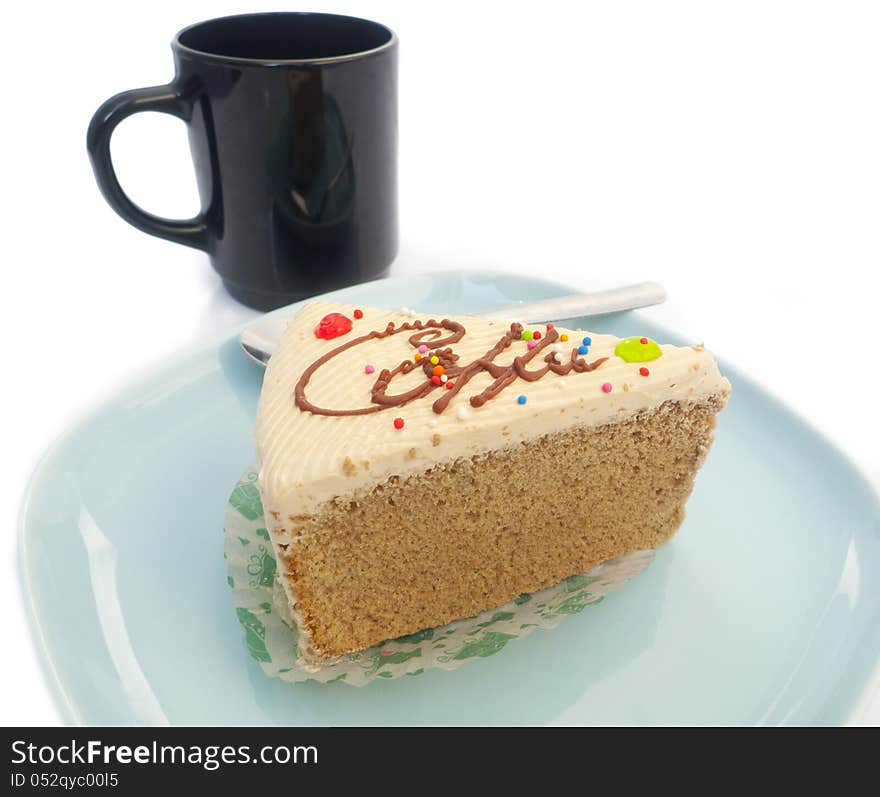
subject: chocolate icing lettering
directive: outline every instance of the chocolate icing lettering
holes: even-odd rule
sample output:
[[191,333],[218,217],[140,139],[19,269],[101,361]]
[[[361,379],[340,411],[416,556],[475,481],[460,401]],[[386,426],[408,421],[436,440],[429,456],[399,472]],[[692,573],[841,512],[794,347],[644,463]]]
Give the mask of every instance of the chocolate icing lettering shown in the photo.
[[[453,387],[442,390],[443,395],[433,402],[432,408],[435,413],[442,413],[453,399],[473,377],[485,371],[495,380],[480,393],[469,398],[472,407],[481,407],[518,379],[533,383],[551,372],[561,376],[574,372],[582,373],[593,371],[608,359],[600,358],[589,363],[577,354],[577,349],[573,347],[567,360],[557,361],[556,353],[551,351],[542,358],[545,365],[535,368],[527,367],[560,337],[556,329],[548,329],[537,345],[504,367],[493,361],[516,340],[521,339],[522,325],[515,323],[489,351],[469,364],[462,366],[458,364],[459,357],[449,348],[464,337],[466,330],[460,323],[445,319],[439,322],[433,319],[426,322],[417,321],[404,323],[397,327],[390,323],[383,331],[374,331],[349,341],[323,355],[305,369],[294,389],[295,404],[300,410],[326,416],[349,416],[369,414],[424,398],[439,387],[430,381],[433,365],[427,355],[418,363],[407,359],[392,369],[382,369],[372,388],[370,406],[350,409],[333,409],[317,406],[306,398],[305,391],[310,379],[318,369],[340,354],[366,341],[414,331],[407,340],[415,349],[424,344],[437,357]],[[389,394],[388,389],[393,379],[400,374],[406,374],[420,366],[425,374],[427,382],[403,393]]]

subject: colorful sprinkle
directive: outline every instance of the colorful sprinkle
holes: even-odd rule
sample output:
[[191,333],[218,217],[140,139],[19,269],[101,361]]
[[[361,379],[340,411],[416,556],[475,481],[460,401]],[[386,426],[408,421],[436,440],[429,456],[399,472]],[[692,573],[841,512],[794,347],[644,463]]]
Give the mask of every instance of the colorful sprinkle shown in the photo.
[[349,318],[339,313],[330,313],[322,318],[316,328],[314,333],[317,338],[322,339],[332,339],[352,331],[352,323]]
[[355,309],[353,313],[354,318],[359,320],[363,318],[363,311],[359,309]]
[[433,365],[437,365],[439,362],[439,357],[435,355],[432,355],[430,359],[430,363]]
[[439,377],[444,374],[445,370],[444,366],[440,365],[435,365],[432,370],[432,374]]
[[540,340],[541,336],[541,332],[539,331],[534,331],[533,334],[533,339],[536,340]]
[[561,334],[559,339],[564,342],[568,341],[569,339],[568,335],[566,334]]
[[441,373],[440,378],[441,383],[445,383],[448,381],[448,377],[446,374],[442,374]]
[[592,341],[591,337],[587,336],[582,339],[582,341],[583,345],[588,346],[592,345]]
[[526,404],[527,400],[527,396],[520,394],[517,398],[517,402],[521,405],[522,405]]
[[441,380],[439,375],[433,375],[431,378],[431,382],[435,385],[439,385],[441,384]]
[[389,322],[387,326],[387,329],[392,330],[396,327],[395,326],[394,322]]
[[364,370],[366,374],[370,374],[374,373],[375,369],[373,365],[369,364],[365,365]]
[[532,351],[537,345],[537,344],[534,340],[530,340],[527,344],[527,348]]
[[533,339],[534,335],[531,330],[523,330],[521,336],[522,340],[529,341]]
[[602,384],[601,388],[604,393],[609,393],[612,391],[612,387],[611,383],[606,382]]
[[641,363],[657,359],[662,355],[662,351],[657,343],[645,337],[631,337],[620,340],[614,350],[615,355],[629,363]]
[[639,374],[644,377],[647,377],[650,373],[648,368],[646,367],[640,367],[639,370]]
[[583,356],[584,355],[588,354],[588,346],[586,345],[582,345],[578,347],[578,354]]
[[427,353],[428,349],[427,345],[424,344],[420,344],[418,348],[418,352],[422,354]]
[[420,362],[422,358],[422,355],[418,353],[417,352],[414,356],[415,363],[416,362]]
[[546,329],[549,331],[554,329],[554,324],[552,323],[547,323],[546,325]]
[[393,424],[395,429],[399,430],[403,429],[404,425],[404,420],[399,417],[394,419]]
[[450,389],[454,388],[455,384],[453,381],[448,381],[444,384],[446,384],[446,389]]

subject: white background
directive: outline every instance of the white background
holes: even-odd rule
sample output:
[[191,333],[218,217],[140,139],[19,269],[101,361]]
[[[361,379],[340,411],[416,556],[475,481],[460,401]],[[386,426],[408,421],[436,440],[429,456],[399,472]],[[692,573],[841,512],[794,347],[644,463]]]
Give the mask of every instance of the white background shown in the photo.
[[[656,278],[670,291],[668,304],[649,313],[747,370],[846,449],[876,484],[880,483],[878,272],[880,261],[880,14],[875,4],[847,2],[477,2],[311,2],[297,10],[331,10],[374,18],[395,28],[401,40],[400,118],[402,247],[394,273],[474,267],[539,273],[586,289]],[[4,252],[1,291],[5,376],[2,397],[0,603],[4,608],[0,724],[58,723],[24,616],[17,570],[16,516],[29,475],[45,448],[84,411],[137,373],[255,314],[227,299],[203,254],[140,234],[113,214],[95,187],[84,147],[89,116],[106,97],[125,89],[166,82],[173,76],[169,43],[176,30],[197,20],[242,11],[298,8],[268,3],[185,0],[140,4],[115,2],[18,3],[4,12],[0,195]],[[122,123],[112,149],[121,181],[136,201],[162,216],[189,217],[199,209],[183,122],[147,113]]]

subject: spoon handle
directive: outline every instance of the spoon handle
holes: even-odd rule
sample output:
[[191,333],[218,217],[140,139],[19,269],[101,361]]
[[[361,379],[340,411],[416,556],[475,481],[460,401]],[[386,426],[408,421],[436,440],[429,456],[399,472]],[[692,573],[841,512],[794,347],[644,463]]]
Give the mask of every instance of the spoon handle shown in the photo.
[[525,323],[534,323],[538,322],[598,315],[644,307],[662,303],[666,297],[665,289],[656,282],[643,282],[636,284],[588,293],[563,296],[534,302],[524,302],[479,313],[477,315],[515,320]]

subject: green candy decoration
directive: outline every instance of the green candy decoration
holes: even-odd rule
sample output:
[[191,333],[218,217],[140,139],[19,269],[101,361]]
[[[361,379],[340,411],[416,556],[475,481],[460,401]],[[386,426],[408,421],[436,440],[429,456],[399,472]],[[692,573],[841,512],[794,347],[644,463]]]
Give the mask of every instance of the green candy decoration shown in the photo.
[[660,357],[662,352],[658,344],[653,340],[643,337],[629,337],[619,341],[615,349],[615,355],[629,363],[636,363],[652,361]]

